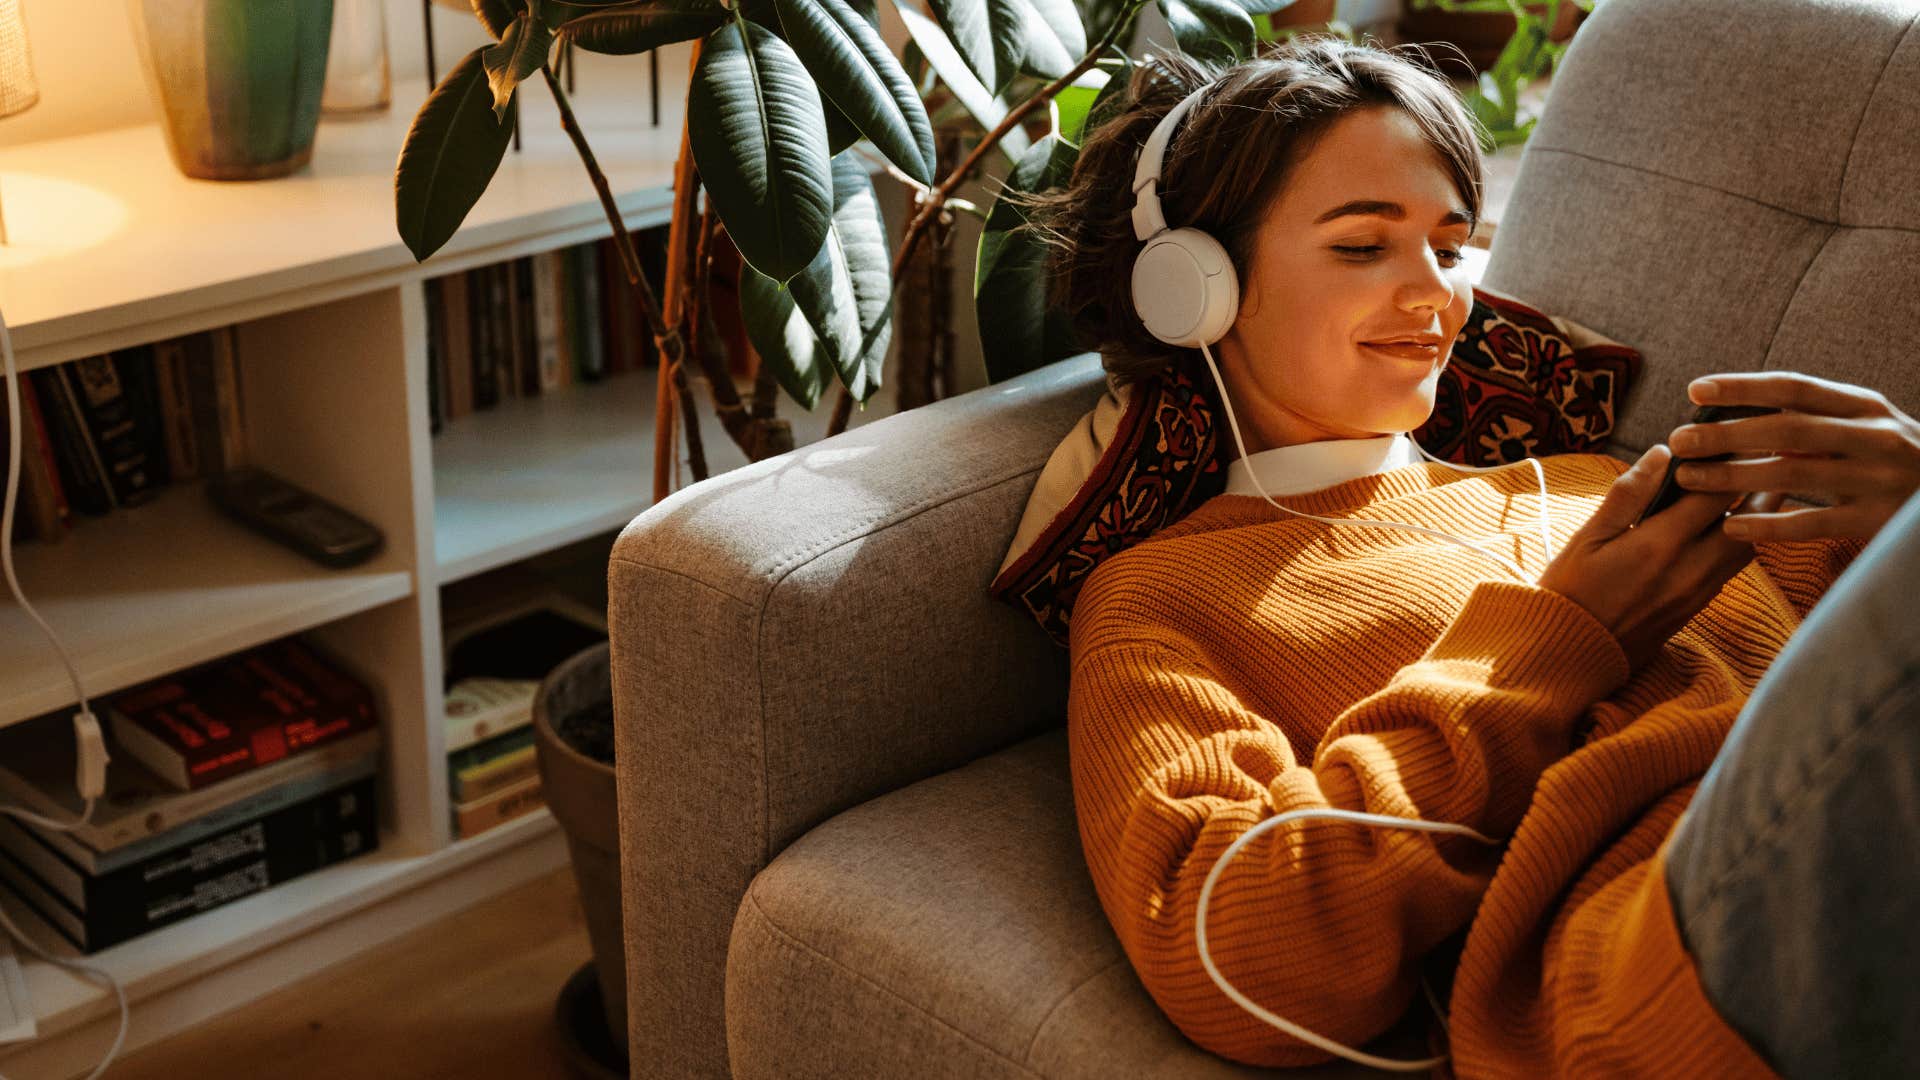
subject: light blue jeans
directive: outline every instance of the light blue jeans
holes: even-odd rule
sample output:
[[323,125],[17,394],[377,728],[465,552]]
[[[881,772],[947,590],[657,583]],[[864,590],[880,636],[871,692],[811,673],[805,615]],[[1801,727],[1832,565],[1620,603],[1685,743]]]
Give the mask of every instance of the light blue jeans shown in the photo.
[[1920,494],[1889,521],[1814,607],[1759,682],[1679,824],[1669,855],[1667,884],[1683,938],[1699,967],[1704,989],[1721,1016],[1784,1077],[1795,1078],[1920,1076]]

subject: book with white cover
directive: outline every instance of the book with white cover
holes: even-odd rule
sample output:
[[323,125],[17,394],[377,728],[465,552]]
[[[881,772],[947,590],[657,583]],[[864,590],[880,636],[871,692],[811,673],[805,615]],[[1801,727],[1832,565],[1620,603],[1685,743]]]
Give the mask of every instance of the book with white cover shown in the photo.
[[531,725],[532,704],[541,681],[532,679],[516,679],[476,676],[461,679],[448,689],[445,699],[446,733],[446,750],[450,754],[498,735]]

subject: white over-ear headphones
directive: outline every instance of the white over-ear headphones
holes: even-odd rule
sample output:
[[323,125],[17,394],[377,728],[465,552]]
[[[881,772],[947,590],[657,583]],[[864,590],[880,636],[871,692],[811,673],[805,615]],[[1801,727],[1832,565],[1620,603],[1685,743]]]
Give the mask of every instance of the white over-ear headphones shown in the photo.
[[1147,242],[1136,258],[1131,279],[1133,304],[1148,331],[1165,344],[1195,348],[1219,341],[1232,326],[1237,315],[1239,286],[1236,271],[1224,247],[1212,235],[1193,227],[1169,228],[1162,213],[1158,192],[1164,153],[1180,120],[1209,88],[1210,84],[1190,94],[1161,120],[1145,143],[1139,157],[1132,188],[1137,200],[1131,214],[1136,239]]

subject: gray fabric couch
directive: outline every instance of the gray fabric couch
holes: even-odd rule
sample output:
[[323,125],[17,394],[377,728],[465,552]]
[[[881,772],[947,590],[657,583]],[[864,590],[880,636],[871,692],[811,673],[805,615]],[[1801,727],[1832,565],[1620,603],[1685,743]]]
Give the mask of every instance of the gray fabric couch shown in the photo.
[[[1084,356],[724,475],[679,493],[637,518],[617,541],[609,573],[632,1069],[640,1077],[1220,1077],[1282,1074],[1229,1064],[1195,1047],[1163,1018],[1136,978],[1097,904],[1078,841],[1064,735],[1065,657],[1026,616],[985,596],[1042,463],[1102,389],[1096,359]],[[1624,412],[1615,452],[1630,457],[1685,419],[1685,382],[1714,370],[1793,369],[1874,387],[1913,412],[1920,389],[1920,0],[1606,0],[1582,29],[1562,69],[1497,233],[1486,283],[1641,348],[1649,363]]]

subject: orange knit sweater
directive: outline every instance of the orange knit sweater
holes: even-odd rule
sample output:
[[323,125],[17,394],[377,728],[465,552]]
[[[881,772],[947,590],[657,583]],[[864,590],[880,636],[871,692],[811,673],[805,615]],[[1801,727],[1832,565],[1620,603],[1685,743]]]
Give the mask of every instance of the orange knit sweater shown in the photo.
[[[1070,749],[1080,836],[1100,900],[1139,977],[1165,1014],[1197,1045],[1234,1061],[1271,1067],[1324,1061],[1329,1056],[1247,1015],[1210,981],[1197,956],[1193,921],[1201,885],[1228,844],[1261,820],[1293,808],[1327,806],[1461,823],[1508,843],[1496,850],[1464,838],[1309,818],[1270,830],[1229,863],[1209,902],[1209,949],[1222,975],[1256,1002],[1308,1029],[1358,1048],[1391,1027],[1417,998],[1422,967],[1452,967],[1449,1053],[1461,1077],[1768,1075],[1767,1067],[1709,1005],[1676,927],[1664,885],[1663,846],[1749,693],[1811,606],[1862,546],[1857,542],[1770,544],[1638,673],[1611,634],[1579,605],[1442,540],[1399,531],[1290,518],[1256,497],[1222,495],[1098,568],[1082,590],[1071,626]],[[1507,534],[1493,546],[1535,576],[1542,568],[1538,486],[1530,466],[1474,476],[1423,462],[1279,501],[1312,514],[1410,522],[1470,538]],[[1556,552],[1587,519],[1626,464],[1602,454],[1545,458]]]

